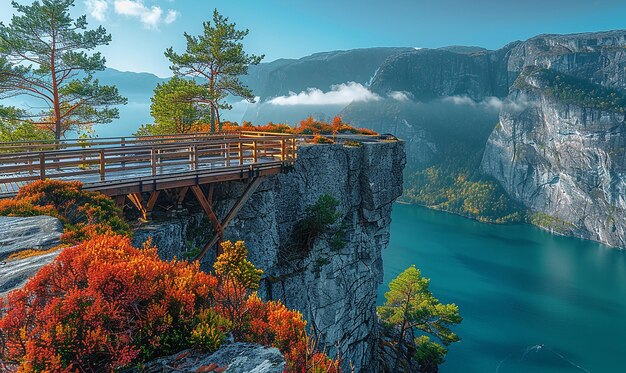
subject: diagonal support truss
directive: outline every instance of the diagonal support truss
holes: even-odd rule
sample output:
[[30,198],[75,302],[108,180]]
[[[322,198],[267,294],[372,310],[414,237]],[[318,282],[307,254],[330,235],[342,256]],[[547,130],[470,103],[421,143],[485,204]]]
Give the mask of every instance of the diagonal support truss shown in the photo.
[[[248,184],[246,188],[235,204],[223,220],[219,222],[220,230],[215,232],[220,232],[213,237],[204,247],[200,254],[193,260],[201,261],[206,255],[212,247],[222,239],[224,230],[230,223],[256,190],[262,181],[262,177],[256,177],[250,182]],[[218,255],[219,253],[219,247],[218,249]]]

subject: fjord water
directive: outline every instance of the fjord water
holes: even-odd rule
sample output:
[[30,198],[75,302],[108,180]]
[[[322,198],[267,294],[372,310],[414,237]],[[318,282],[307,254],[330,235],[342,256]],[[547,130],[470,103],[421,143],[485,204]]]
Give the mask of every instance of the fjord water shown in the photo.
[[626,372],[626,252],[588,241],[557,236],[528,225],[488,225],[453,215],[416,206],[395,204],[393,214],[390,245],[383,253],[385,279],[378,293],[378,303],[382,303],[388,282],[413,263],[431,280],[431,290],[443,303],[457,303],[464,321],[455,329],[463,340],[451,346],[441,372],[547,372]]

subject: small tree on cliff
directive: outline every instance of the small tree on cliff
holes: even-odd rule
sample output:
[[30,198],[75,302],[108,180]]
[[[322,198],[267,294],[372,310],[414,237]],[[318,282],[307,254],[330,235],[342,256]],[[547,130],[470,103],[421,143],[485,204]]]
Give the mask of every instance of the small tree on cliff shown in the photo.
[[209,106],[211,127],[212,131],[221,129],[220,110],[228,110],[233,107],[223,101],[229,94],[245,98],[250,102],[254,102],[254,96],[251,90],[240,81],[239,76],[247,74],[248,65],[258,65],[264,56],[249,55],[244,52],[242,41],[248,34],[248,30],[236,30],[236,23],[229,23],[229,19],[224,17],[215,9],[213,15],[213,22],[203,22],[204,30],[202,35],[194,36],[184,33],[188,45],[184,54],[177,54],[171,47],[166,50],[165,55],[172,63],[171,69],[175,75],[202,79],[207,81],[201,85],[205,91],[203,95],[196,97],[195,102]]
[[395,359],[393,363],[393,372],[399,372],[402,365],[406,371],[410,368],[412,359],[416,359],[422,372],[438,372],[438,364],[443,362],[447,350],[438,343],[430,341],[429,335],[436,337],[445,346],[461,340],[449,327],[462,322],[458,308],[455,304],[441,304],[428,289],[430,280],[422,277],[420,271],[412,265],[389,283],[389,290],[385,295],[386,303],[378,308],[378,313],[382,323],[387,328],[385,335],[388,343],[392,345],[395,352]]
[[93,124],[110,122],[118,116],[118,110],[113,106],[127,103],[114,86],[102,86],[93,76],[94,72],[104,70],[106,61],[99,52],[92,54],[86,53],[102,45],[108,45],[112,38],[102,26],[92,30],[87,30],[87,21],[84,15],[74,19],[70,16],[70,9],[74,4],[74,0],[44,0],[34,2],[29,6],[12,2],[16,12],[8,25],[0,23],[0,98],[4,98],[23,95],[37,99],[41,106],[22,113],[21,120],[51,132],[57,140],[67,131],[74,129],[89,129]]

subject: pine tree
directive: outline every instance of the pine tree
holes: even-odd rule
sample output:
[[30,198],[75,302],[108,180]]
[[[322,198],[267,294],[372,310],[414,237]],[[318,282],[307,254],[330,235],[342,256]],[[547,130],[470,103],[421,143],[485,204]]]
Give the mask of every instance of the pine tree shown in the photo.
[[251,90],[242,83],[238,76],[247,74],[249,65],[258,65],[264,56],[249,55],[245,53],[241,41],[248,35],[249,30],[236,30],[236,23],[229,23],[228,18],[224,17],[215,9],[213,15],[213,22],[203,22],[204,30],[202,35],[194,36],[184,33],[188,45],[184,54],[177,54],[171,47],[166,50],[165,55],[172,63],[171,69],[176,76],[199,78],[207,82],[200,85],[205,89],[205,93],[195,101],[209,106],[212,131],[221,130],[220,110],[230,110],[232,106],[223,101],[229,95],[242,97],[250,102],[254,102],[254,96]]
[[97,79],[93,79],[93,73],[105,69],[105,59],[99,52],[87,54],[99,46],[109,44],[111,37],[102,26],[92,30],[87,30],[86,15],[73,19],[70,14],[70,9],[74,4],[74,0],[43,0],[34,2],[30,5],[21,5],[14,1],[12,4],[16,12],[8,25],[0,23],[0,98],[5,98],[24,95],[37,99],[41,106],[23,113],[21,120],[52,132],[55,139],[60,139],[67,130],[89,130],[93,124],[108,123],[120,115],[115,105],[126,104],[127,100],[119,95],[117,88],[113,86],[100,85]]
[[422,277],[420,271],[412,265],[390,282],[389,291],[385,293],[386,304],[378,307],[378,313],[382,323],[387,329],[387,336],[394,347],[396,354],[392,372],[398,372],[401,365],[409,367],[413,358],[417,359],[421,371],[430,372],[436,372],[438,364],[442,363],[447,350],[436,342],[431,342],[427,335],[435,336],[445,346],[461,340],[449,327],[462,322],[458,308],[455,304],[443,304],[428,290],[430,279]]

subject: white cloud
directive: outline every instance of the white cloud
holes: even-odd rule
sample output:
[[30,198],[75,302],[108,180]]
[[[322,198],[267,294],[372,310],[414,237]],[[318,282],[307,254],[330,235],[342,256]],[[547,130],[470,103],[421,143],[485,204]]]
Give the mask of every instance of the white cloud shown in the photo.
[[405,102],[410,100],[410,93],[403,91],[393,91],[389,93],[388,96],[393,99],[401,102]]
[[525,95],[521,95],[514,99],[507,98],[503,100],[496,97],[489,97],[479,102],[475,101],[467,96],[450,96],[443,98],[443,102],[450,102],[456,105],[479,106],[488,109],[499,111],[503,109],[518,112],[528,108],[529,103]]
[[174,22],[178,17],[179,16],[179,12],[169,9],[171,10],[168,10],[167,14],[164,20],[164,21],[166,24],[170,24]]
[[450,96],[443,98],[444,103],[445,102],[450,102],[456,105],[465,105],[474,106],[477,104],[474,100],[467,96]]
[[353,82],[350,82],[332,86],[330,91],[324,92],[316,88],[310,88],[297,94],[292,92],[287,96],[282,96],[274,98],[268,101],[272,105],[286,106],[291,105],[347,105],[353,102],[377,101],[381,99],[377,94],[373,93],[361,84]]
[[95,19],[103,23],[106,19],[106,15],[108,8],[108,4],[107,0],[86,0],[84,1],[87,12]]
[[114,0],[114,9],[116,13],[125,16],[138,18],[145,28],[156,30],[161,22],[169,24],[175,21],[179,14],[176,10],[169,9],[165,15],[163,10],[158,6],[153,6],[149,7],[144,4],[142,0]]

